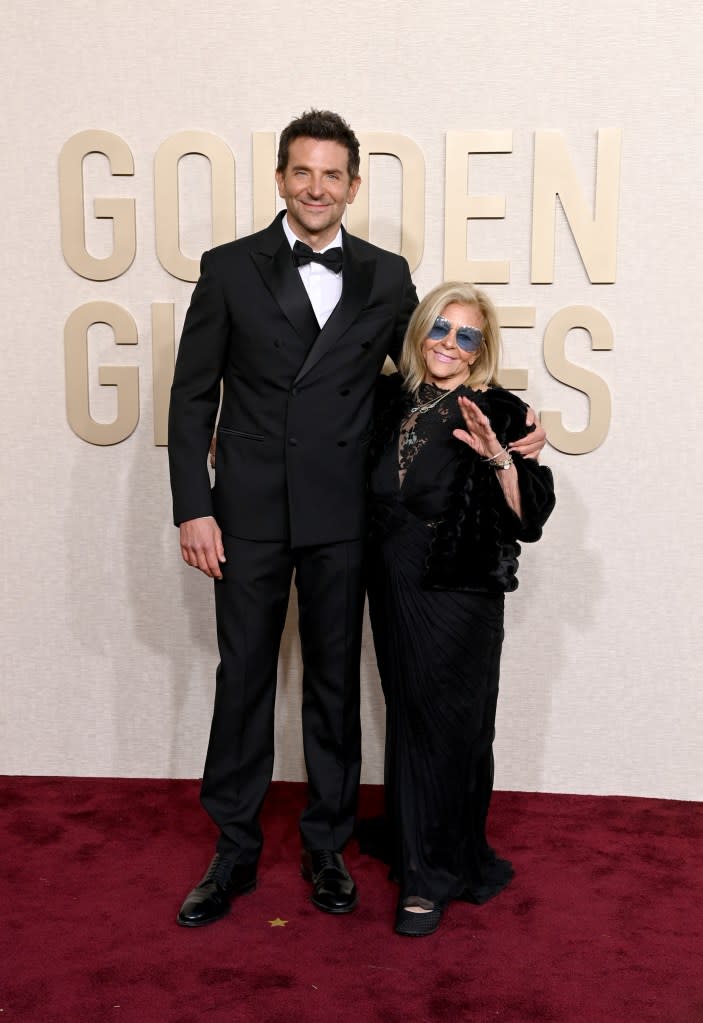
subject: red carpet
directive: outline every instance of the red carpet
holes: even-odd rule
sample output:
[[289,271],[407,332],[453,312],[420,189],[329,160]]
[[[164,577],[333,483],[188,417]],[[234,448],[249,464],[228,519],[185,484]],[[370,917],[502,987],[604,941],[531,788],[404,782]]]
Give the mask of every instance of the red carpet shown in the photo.
[[[204,871],[211,854],[212,830],[197,803],[198,784],[190,781],[1,778],[0,799],[3,809],[0,857],[3,921],[0,955],[0,1023],[385,1023],[441,1021],[482,1023],[699,1023],[703,1020],[703,878],[700,843],[703,805],[664,800],[497,793],[493,804],[491,838],[498,851],[513,859],[517,877],[506,891],[485,907],[452,904],[436,936],[408,940],[392,934],[395,891],[380,863],[361,857],[355,844],[346,853],[362,894],[359,909],[348,918],[323,916],[308,903],[308,887],[297,874],[298,843],[296,817],[304,796],[302,785],[274,784],[264,814],[266,841],[257,893],[236,901],[230,917],[200,931],[178,928],[173,920],[182,896]],[[381,808],[378,788],[363,791],[362,812],[370,816]]]

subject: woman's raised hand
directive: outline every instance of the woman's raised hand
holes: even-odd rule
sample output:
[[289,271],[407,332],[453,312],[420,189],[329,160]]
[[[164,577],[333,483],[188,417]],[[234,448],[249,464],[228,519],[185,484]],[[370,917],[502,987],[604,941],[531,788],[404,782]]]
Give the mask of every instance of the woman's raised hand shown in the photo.
[[469,446],[479,455],[484,458],[490,458],[500,454],[503,450],[491,426],[489,419],[471,399],[462,396],[457,399],[462,417],[466,426],[466,430],[457,429],[453,431],[453,436]]

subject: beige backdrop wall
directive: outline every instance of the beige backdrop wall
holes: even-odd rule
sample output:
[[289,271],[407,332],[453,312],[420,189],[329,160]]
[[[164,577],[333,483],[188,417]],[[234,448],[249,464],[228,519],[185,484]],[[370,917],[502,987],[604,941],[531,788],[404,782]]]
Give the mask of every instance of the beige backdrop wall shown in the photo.
[[[475,256],[510,261],[510,283],[488,286],[500,306],[534,306],[534,328],[506,331],[506,364],[529,371],[526,397],[538,410],[559,410],[571,432],[585,429],[590,411],[584,395],[549,375],[542,342],[549,321],[560,309],[585,304],[598,309],[613,329],[613,350],[592,351],[584,331],[569,336],[566,355],[604,380],[612,399],[612,420],[604,443],[582,456],[546,449],[557,480],[558,507],[541,544],[524,551],[520,589],[509,600],[497,749],[497,785],[503,788],[701,798],[702,765],[699,642],[701,354],[700,325],[701,122],[700,11],[693,2],[640,5],[487,2],[415,4],[364,0],[336,7],[314,0],[302,7],[267,0],[253,5],[212,0],[205,11],[163,0],[146,4],[3,3],[3,266],[2,479],[3,507],[1,771],[8,773],[171,776],[199,776],[207,736],[216,662],[210,583],[181,564],[170,512],[165,448],[154,444],[151,303],[173,303],[179,332],[192,286],[166,273],[156,257],[154,217],[154,155],[164,140],[184,130],[208,131],[224,140],[236,158],[236,234],[252,229],[252,133],[275,131],[311,104],[338,109],[361,132],[395,132],[415,141],[427,171],[424,254],[414,276],[421,294],[444,275],[446,133],[493,129],[512,132],[512,152],[470,158],[470,192],[505,195],[506,218],[473,222],[468,237]],[[622,130],[616,280],[608,284],[590,283],[563,213],[557,214],[554,282],[532,283],[530,258],[533,165],[536,131],[562,132],[585,197],[593,203],[598,129]],[[135,197],[138,255],[129,270],[114,280],[95,282],[77,275],[62,259],[57,158],[67,139],[88,128],[112,132],[126,141],[134,157],[134,176],[111,178],[104,158],[90,156],[85,165],[88,248],[98,257],[110,254],[111,222],[91,216],[95,196]],[[90,333],[91,414],[99,421],[115,418],[115,389],[97,383],[100,363],[139,366],[140,422],[128,440],[112,446],[89,445],[69,428],[65,404],[63,326],[76,307],[102,299],[125,307],[136,321],[139,343],[118,348],[104,325]],[[280,658],[276,777],[304,777],[299,730],[300,666],[292,605]],[[204,161],[191,158],[181,168],[181,245],[193,259],[210,245],[210,189]],[[393,249],[400,245],[401,178],[397,160],[378,156],[371,165],[370,238]],[[364,781],[381,780],[383,709],[369,636],[363,657]]]

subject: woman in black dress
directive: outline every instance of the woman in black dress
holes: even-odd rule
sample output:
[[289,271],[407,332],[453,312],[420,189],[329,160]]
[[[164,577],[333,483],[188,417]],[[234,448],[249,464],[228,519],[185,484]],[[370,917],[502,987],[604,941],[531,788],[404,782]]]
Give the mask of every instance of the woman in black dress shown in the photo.
[[513,875],[510,863],[497,857],[486,841],[485,829],[493,782],[493,741],[503,629],[504,593],[515,589],[519,541],[536,541],[555,503],[550,470],[510,449],[527,432],[525,403],[497,385],[500,339],[495,309],[486,295],[466,283],[448,283],[435,288],[416,309],[408,328],[398,374],[380,381],[370,468],[369,608],[378,662],[387,708],[385,788],[392,872],[400,886],[395,932],[420,937],[436,930],[447,902],[455,898],[481,903],[498,893]]

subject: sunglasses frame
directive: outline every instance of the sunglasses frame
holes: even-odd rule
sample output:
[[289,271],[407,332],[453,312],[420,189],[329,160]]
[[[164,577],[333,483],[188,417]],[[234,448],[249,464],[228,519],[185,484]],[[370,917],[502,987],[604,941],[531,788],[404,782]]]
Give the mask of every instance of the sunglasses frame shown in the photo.
[[[483,332],[478,328],[468,325],[460,325],[455,328],[455,343],[460,350],[470,354],[477,352],[484,340]],[[445,317],[437,316],[427,335],[429,340],[438,341],[447,337],[454,326]],[[478,342],[475,341],[478,336]]]

